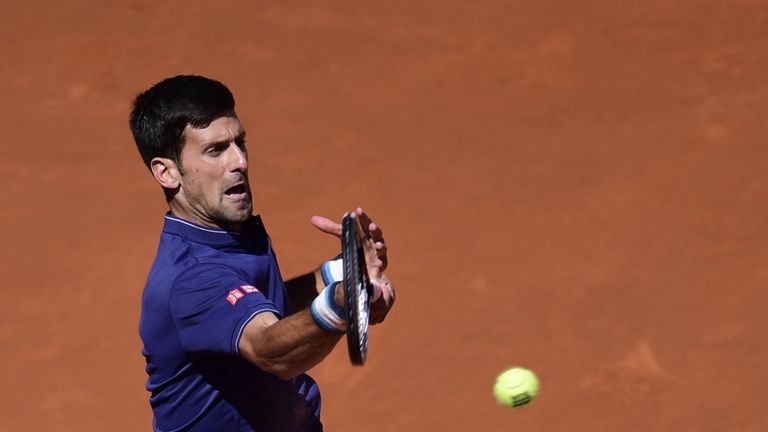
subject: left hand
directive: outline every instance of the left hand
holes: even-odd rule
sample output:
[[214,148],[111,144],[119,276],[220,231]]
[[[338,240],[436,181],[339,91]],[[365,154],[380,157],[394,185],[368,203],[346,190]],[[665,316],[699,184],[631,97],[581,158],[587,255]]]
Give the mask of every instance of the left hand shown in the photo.
[[[357,208],[356,211],[363,235],[363,247],[370,279],[378,278],[387,267],[388,263],[387,254],[387,248],[380,227],[374,223],[362,208]],[[342,232],[341,224],[335,222],[327,218],[320,216],[313,216],[310,221],[317,229],[327,234],[333,235],[340,239]]]
[[[382,322],[393,305],[395,300],[394,290],[390,281],[383,273],[388,266],[387,249],[381,229],[361,208],[357,208],[356,212],[362,233],[362,242],[369,278],[375,286],[374,290],[380,290],[381,294],[377,299],[371,303],[370,324],[376,324]],[[316,228],[325,233],[341,238],[342,229],[340,224],[321,216],[313,216],[310,221]]]

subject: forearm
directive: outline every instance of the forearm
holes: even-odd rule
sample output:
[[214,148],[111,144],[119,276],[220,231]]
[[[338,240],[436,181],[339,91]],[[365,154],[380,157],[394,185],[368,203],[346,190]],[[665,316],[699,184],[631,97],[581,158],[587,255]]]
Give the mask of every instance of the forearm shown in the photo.
[[[287,379],[307,371],[325,358],[332,350],[344,334],[343,318],[338,317],[338,312],[333,312],[335,317],[330,322],[337,320],[335,328],[328,322],[328,315],[321,312],[330,310],[330,306],[318,306],[333,303],[336,311],[340,310],[338,304],[343,303],[343,287],[335,285],[315,299],[317,304],[280,320],[270,312],[259,314],[246,326],[238,346],[242,356],[260,368],[281,378]],[[327,330],[323,329],[317,322],[322,322]],[[320,310],[320,314],[312,316]]]
[[311,315],[309,308],[271,324],[265,323],[260,332],[246,332],[241,341],[241,353],[244,357],[264,370],[284,379],[288,379],[306,371],[322,361],[333,349],[344,334],[327,332],[318,327]]

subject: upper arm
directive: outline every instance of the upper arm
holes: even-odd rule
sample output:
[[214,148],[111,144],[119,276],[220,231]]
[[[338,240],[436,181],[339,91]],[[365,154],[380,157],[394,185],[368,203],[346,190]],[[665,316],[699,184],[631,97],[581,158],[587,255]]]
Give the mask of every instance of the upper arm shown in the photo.
[[274,316],[281,314],[273,303],[256,287],[252,286],[234,271],[221,265],[201,264],[187,270],[174,282],[169,299],[170,310],[183,348],[188,352],[207,351],[229,353],[237,353],[240,338],[249,323],[256,317],[267,312]]

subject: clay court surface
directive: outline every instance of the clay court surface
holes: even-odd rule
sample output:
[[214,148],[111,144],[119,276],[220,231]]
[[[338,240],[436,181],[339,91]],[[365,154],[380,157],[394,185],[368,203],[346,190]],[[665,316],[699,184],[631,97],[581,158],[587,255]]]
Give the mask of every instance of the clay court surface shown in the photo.
[[[166,76],[190,72],[223,80],[236,95],[240,117],[249,134],[251,180],[256,206],[270,230],[286,278],[308,270],[338,251],[338,243],[316,232],[307,221],[314,214],[336,216],[361,204],[384,228],[400,299],[387,322],[372,332],[369,363],[363,368],[350,368],[343,345],[312,372],[324,393],[323,419],[328,431],[758,432],[768,430],[768,317],[768,122],[768,1],[555,1],[411,2],[83,1],[29,2],[13,0],[3,3],[0,54],[0,187],[2,235],[0,310],[0,431],[139,431],[152,429],[138,326],[140,294],[157,242],[165,206],[160,190],[142,164],[126,125],[133,96]],[[497,406],[490,392],[495,375],[512,364],[538,371],[543,391],[533,405],[515,413]]]

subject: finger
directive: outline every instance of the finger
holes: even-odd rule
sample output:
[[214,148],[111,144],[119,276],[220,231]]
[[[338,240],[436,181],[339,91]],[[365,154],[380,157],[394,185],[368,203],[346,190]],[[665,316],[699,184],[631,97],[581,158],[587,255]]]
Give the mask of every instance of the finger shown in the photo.
[[374,297],[372,298],[370,311],[369,324],[377,324],[383,322],[391,309],[395,302],[395,296],[394,287],[389,279],[385,275],[381,275],[380,279],[372,281],[374,285],[374,290],[378,289],[378,293],[374,292]]
[[387,276],[382,274],[379,279],[380,295],[384,298],[385,302],[391,306],[391,303],[394,302],[396,296],[394,286],[388,278]]
[[321,231],[325,233],[340,237],[342,233],[342,229],[341,225],[327,218],[320,216],[312,216],[310,220],[311,224]]
[[386,315],[385,313],[378,313],[372,315],[370,321],[369,319],[369,324],[374,325],[382,323],[385,319]]
[[383,271],[387,269],[388,263],[387,252],[387,248],[386,244],[382,243],[375,243],[375,247],[378,258],[382,261],[382,266],[381,270]]
[[355,219],[355,233],[362,246],[367,247],[373,247],[373,243],[370,238],[370,234],[366,230],[365,226],[368,225],[363,223],[364,221],[360,220],[361,216],[357,216]]
[[371,301],[374,302],[378,301],[382,294],[382,286],[381,288],[382,283],[380,282],[378,278],[375,278],[371,280],[371,284],[373,288],[371,297]]
[[377,225],[372,222],[368,225],[368,229],[372,239],[376,242],[379,242],[384,243],[383,233],[382,232],[381,228]]
[[364,234],[368,237],[370,237],[370,232],[369,227],[372,222],[370,218],[364,211],[362,208],[358,207],[356,211],[360,225],[363,230]]
[[371,238],[376,242],[384,242],[383,234],[379,226],[372,222],[371,218],[365,212],[362,208],[358,207],[356,210],[361,226],[365,235]]
[[380,323],[383,322],[384,318],[383,314],[374,312],[372,312],[369,316],[369,324],[371,325],[375,325]]
[[371,306],[369,318],[369,324],[377,324],[383,322],[388,310],[387,306],[380,297],[377,301],[372,301]]
[[357,216],[356,218],[356,233],[362,247],[368,272],[371,278],[377,278],[387,267],[386,249],[385,248],[383,258],[380,252],[380,245],[378,248],[376,243],[371,237],[371,233],[366,231],[363,227],[364,224],[367,227],[371,225],[370,218],[366,215],[362,209],[358,207],[355,212]]
[[366,257],[366,265],[368,273],[369,278],[374,279],[379,278],[383,271],[384,265],[383,261],[377,258]]

